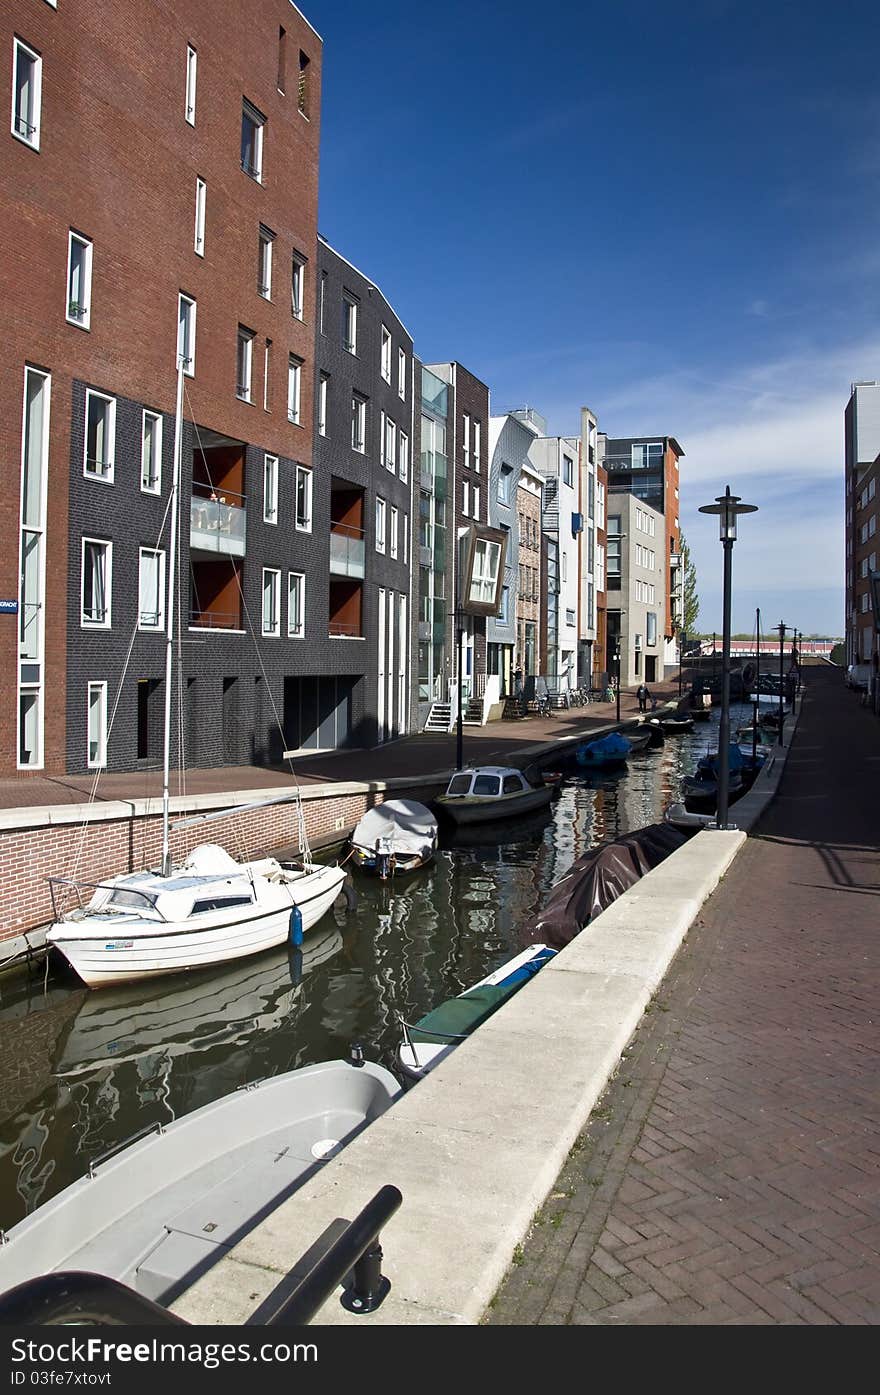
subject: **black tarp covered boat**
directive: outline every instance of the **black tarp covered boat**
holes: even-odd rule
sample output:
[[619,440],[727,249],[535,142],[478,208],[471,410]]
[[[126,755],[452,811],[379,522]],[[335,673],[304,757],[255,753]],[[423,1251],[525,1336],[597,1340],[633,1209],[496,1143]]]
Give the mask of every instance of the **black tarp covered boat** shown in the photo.
[[593,919],[648,872],[690,839],[691,831],[665,822],[650,825],[607,842],[581,856],[554,887],[547,902],[530,928],[527,939],[557,947],[567,944]]

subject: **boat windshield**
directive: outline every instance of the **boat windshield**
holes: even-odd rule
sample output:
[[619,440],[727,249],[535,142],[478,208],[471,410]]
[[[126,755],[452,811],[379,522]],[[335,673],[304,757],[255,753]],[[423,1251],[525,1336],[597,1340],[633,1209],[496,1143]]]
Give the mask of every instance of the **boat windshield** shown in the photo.
[[466,795],[470,793],[471,778],[471,774],[460,774],[453,777],[447,789],[447,794],[452,795]]
[[121,909],[131,909],[143,911],[156,909],[156,899],[155,895],[140,891],[122,888],[115,888],[107,899],[106,906]]
[[500,792],[500,781],[498,776],[482,774],[475,778],[473,786],[473,792],[476,795],[491,796],[497,796]]

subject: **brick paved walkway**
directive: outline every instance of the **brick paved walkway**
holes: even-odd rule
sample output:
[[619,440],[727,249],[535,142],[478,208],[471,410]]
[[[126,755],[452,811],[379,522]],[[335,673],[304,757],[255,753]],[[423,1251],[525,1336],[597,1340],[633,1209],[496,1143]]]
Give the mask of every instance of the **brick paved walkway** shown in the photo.
[[876,792],[880,766],[880,725],[843,686],[839,673],[812,670],[801,720],[779,795],[691,932],[585,1132],[581,1136],[486,1317],[491,1324],[874,1324],[880,1321],[880,863]]

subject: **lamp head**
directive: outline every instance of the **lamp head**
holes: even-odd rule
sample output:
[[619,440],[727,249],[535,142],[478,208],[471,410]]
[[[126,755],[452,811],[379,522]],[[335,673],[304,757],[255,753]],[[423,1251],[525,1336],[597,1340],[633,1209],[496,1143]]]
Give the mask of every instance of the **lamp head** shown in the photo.
[[714,514],[719,516],[719,523],[720,539],[722,543],[727,541],[735,542],[737,534],[737,518],[739,514],[757,511],[757,506],[742,503],[740,497],[732,494],[728,484],[724,495],[716,497],[716,502],[712,505],[701,506],[699,511],[708,514]]

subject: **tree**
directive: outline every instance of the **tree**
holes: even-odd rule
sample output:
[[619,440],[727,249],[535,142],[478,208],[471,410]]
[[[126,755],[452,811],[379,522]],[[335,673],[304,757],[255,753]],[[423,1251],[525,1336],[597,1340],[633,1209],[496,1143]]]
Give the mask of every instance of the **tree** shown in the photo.
[[699,615],[700,607],[697,589],[697,575],[685,537],[681,535],[681,552],[683,580],[682,585],[682,612],[681,627],[688,636],[695,635]]

